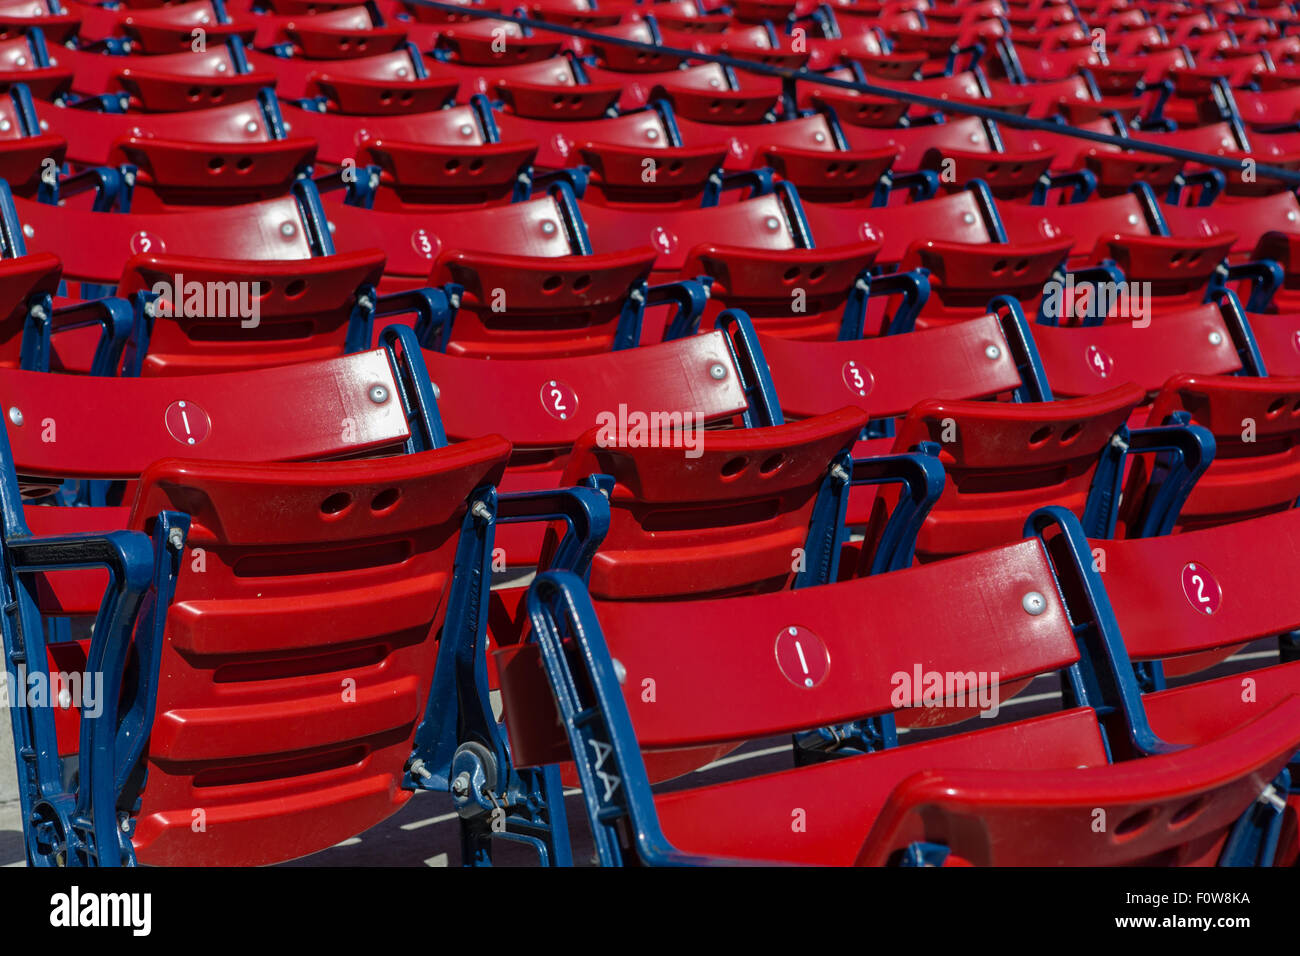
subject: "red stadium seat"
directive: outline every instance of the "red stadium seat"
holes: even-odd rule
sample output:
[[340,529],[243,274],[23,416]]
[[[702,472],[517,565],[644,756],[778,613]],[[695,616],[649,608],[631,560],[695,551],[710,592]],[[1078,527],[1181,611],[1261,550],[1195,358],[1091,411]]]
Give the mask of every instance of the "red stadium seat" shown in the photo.
[[[455,822],[461,864],[491,865],[498,840],[565,867],[592,836],[596,863],[1293,866],[1300,862],[1300,603],[1290,598],[1300,471],[1300,45],[1285,0],[524,0],[0,0],[0,630],[7,667],[107,680],[100,702],[13,701],[23,839],[28,864],[272,864],[323,851],[340,862],[420,789],[429,820],[385,823],[380,839]],[[589,817],[569,839],[566,786]]]
[[1176,526],[1190,529],[1292,508],[1300,494],[1300,452],[1296,448],[1300,435],[1300,378],[1274,377],[1261,378],[1183,374],[1170,379],[1155,399],[1149,419],[1153,424],[1167,421],[1170,415],[1182,412],[1214,435],[1216,447],[1215,459],[1184,504]]
[[[926,842],[978,864],[1192,862],[1227,854],[1271,860],[1277,830],[1254,832],[1238,823],[1298,748],[1295,699],[1260,709],[1244,724],[1184,735],[1171,746],[1150,731],[1120,644],[1110,639],[1096,658],[1126,694],[1127,729],[1100,715],[1096,685],[1079,676],[1080,652],[1066,607],[1059,603],[1056,569],[1036,539],[934,566],[799,592],[680,605],[594,602],[574,575],[544,575],[534,586],[530,607],[538,643],[497,653],[514,759],[523,766],[576,756],[600,863],[783,862],[814,864],[897,862],[899,852]],[[756,737],[868,715],[898,713],[922,698],[899,693],[899,675],[911,679],[913,670],[969,674],[959,699],[940,696],[934,704],[986,702],[1000,681],[1063,668],[1078,693],[1062,712],[728,783],[651,795],[642,755],[688,744]],[[963,614],[924,619],[924,650],[917,664],[917,612],[940,593]],[[1111,764],[1106,742],[1127,737],[1153,755]],[[1008,839],[1011,808],[1041,839]],[[1086,823],[1098,806],[1107,813],[1109,838],[1099,839]],[[539,664],[556,689],[554,705],[538,694]],[[643,676],[655,674],[653,704],[643,703]],[[557,712],[568,741],[557,741],[549,714]],[[965,810],[975,815],[963,829],[949,823]],[[754,632],[776,634],[776,646],[753,639]],[[1190,827],[1181,809],[1194,801],[1197,810]],[[1055,516],[1081,544],[1079,527]],[[857,609],[876,608],[869,628]],[[701,654],[720,666],[700,666]],[[570,657],[566,637],[581,653]],[[935,789],[951,775],[952,788]]]
[[[294,465],[220,465],[173,459],[152,465],[142,477],[128,527],[140,533],[179,506],[192,514],[182,525],[162,520],[156,527],[178,529],[178,541],[212,555],[199,575],[177,554],[167,582],[176,602],[149,642],[166,679],[159,682],[148,757],[149,775],[129,837],[139,860],[167,864],[197,858],[228,865],[246,865],[296,857],[331,845],[396,811],[409,796],[398,787],[433,672],[435,636],[444,621],[458,535],[472,491],[498,474],[509,448],[503,440],[488,438],[442,450],[378,462]],[[207,829],[191,829],[196,793],[213,773],[223,780],[223,797],[204,790]],[[247,503],[274,490],[278,514],[275,534]],[[101,842],[118,828],[114,821],[97,827],[95,851],[105,862],[119,858],[122,848]],[[230,680],[249,682],[250,694],[231,712],[224,689]],[[340,671],[356,680],[362,705],[352,705],[338,692]],[[83,770],[80,786],[86,804],[97,781]],[[86,667],[96,667],[106,652],[91,642]],[[282,720],[289,712],[302,714],[304,726]],[[404,573],[394,577],[392,565],[400,551]],[[318,778],[318,786],[302,788],[303,774]],[[219,735],[201,729],[214,720],[223,728]],[[311,623],[317,614],[329,618],[328,629]],[[254,595],[259,611],[250,616],[246,603]],[[282,659],[276,664],[265,659],[271,647]],[[36,806],[38,832],[48,823]],[[112,794],[114,766],[105,784]],[[249,775],[250,760],[262,769]]]
[[[25,628],[45,614],[93,614],[103,598],[102,622],[88,641],[48,645],[52,656],[125,683],[122,710],[115,704],[78,712],[29,712],[24,732],[53,757],[80,763],[79,781],[64,796],[82,809],[75,825],[55,793],[58,778],[22,795],[31,815],[33,857],[50,861],[256,864],[288,859],[324,848],[394,813],[421,784],[413,750],[457,741],[436,736],[456,698],[452,632],[478,642],[475,607],[487,596],[466,569],[490,563],[493,521],[580,518],[600,496],[551,495],[499,501],[493,489],[509,454],[509,444],[496,435],[444,447],[427,379],[407,333],[400,372],[380,352],[294,369],[173,380],[208,404],[178,403],[197,417],[173,419],[175,388],[143,380],[129,386],[160,416],[144,415],[139,440],[104,457],[87,446],[54,467],[131,475],[146,460],[129,508],[19,507],[8,446],[4,444],[7,586],[36,573],[44,584],[21,601]],[[228,427],[246,399],[261,401],[276,391],[323,406],[332,400],[345,419],[304,432],[291,420],[259,416],[267,426],[239,434]],[[58,413],[68,402],[55,377],[14,371],[4,380],[33,412]],[[326,457],[340,452],[399,455],[332,463],[258,464],[281,457]],[[114,569],[123,597],[81,580],[97,565]],[[196,788],[208,788],[212,773],[222,777],[221,794],[203,789],[204,827],[191,827]],[[25,558],[23,511],[40,522],[34,560]],[[267,512],[249,505],[274,491],[278,530],[267,535]],[[79,515],[97,534],[67,533]],[[27,650],[44,660],[47,645],[29,640]],[[357,696],[336,693],[340,681],[353,681]],[[34,445],[19,443],[16,461],[28,460]],[[181,421],[200,438],[180,443]],[[125,826],[114,808],[135,804]],[[231,688],[245,691],[232,711]],[[186,458],[164,451],[179,442]],[[599,529],[574,525],[579,537]],[[125,650],[135,636],[130,669]],[[149,774],[131,772],[143,760]]]
[[[929,399],[914,406],[896,429],[895,452],[916,448],[921,442],[935,443],[949,483],[918,536],[917,556],[924,561],[997,546],[1016,539],[1026,514],[1040,507],[1058,506],[1070,509],[1095,536],[1160,534],[1178,514],[1179,505],[1214,456],[1214,442],[1204,430],[1173,425],[1128,431],[1127,423],[1147,390],[1128,383],[1085,398],[1018,404]],[[1159,477],[1132,478],[1121,505],[1118,496],[1128,455],[1148,452],[1161,453]],[[850,519],[862,520],[851,508]]]

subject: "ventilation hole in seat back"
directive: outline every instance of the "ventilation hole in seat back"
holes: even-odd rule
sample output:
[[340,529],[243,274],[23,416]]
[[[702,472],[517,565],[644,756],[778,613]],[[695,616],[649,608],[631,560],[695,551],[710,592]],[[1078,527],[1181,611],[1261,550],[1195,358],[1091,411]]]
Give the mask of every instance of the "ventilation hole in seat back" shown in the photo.
[[721,468],[721,475],[725,478],[733,478],[739,475],[744,470],[748,463],[748,459],[743,456],[738,456],[727,461]]
[[344,511],[352,503],[352,497],[350,493],[344,492],[338,492],[327,497],[322,503],[320,507],[322,514],[329,515],[335,515]]
[[1156,808],[1150,807],[1131,815],[1119,823],[1114,830],[1114,835],[1118,838],[1133,838],[1137,836],[1153,821],[1157,814]]
[[1189,822],[1196,816],[1208,805],[1208,797],[1202,796],[1190,801],[1178,809],[1171,817],[1169,823],[1171,827],[1181,826]]

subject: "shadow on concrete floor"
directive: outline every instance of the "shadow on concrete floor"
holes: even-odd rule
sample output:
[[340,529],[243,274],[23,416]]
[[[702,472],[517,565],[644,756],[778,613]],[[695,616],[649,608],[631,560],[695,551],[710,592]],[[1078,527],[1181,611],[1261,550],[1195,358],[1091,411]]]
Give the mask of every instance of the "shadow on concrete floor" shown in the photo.
[[6,866],[25,863],[26,855],[24,836],[22,832],[8,829],[0,829],[0,866]]

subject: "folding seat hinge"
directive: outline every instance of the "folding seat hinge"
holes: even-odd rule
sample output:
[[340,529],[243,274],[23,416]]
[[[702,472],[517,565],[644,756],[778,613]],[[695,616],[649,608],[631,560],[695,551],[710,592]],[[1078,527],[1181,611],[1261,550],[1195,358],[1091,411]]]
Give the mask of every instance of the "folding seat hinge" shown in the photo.
[[456,810],[461,817],[467,819],[490,813],[498,816],[498,811],[504,812],[495,793],[498,779],[497,761],[487,748],[473,740],[459,745],[453,757],[449,787]]
[[1286,809],[1287,801],[1274,784],[1270,783],[1262,792],[1256,802],[1271,806],[1274,810],[1280,813]]

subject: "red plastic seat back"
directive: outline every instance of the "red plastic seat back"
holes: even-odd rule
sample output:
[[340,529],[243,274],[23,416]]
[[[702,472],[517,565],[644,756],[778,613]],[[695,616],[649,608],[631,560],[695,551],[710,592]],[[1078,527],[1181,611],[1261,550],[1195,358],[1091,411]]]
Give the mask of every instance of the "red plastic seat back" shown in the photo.
[[[119,27],[140,53],[155,54],[192,49],[195,27],[206,31],[208,43],[236,36],[251,44],[256,31],[256,24],[246,20],[220,24],[213,6],[208,0],[193,0],[193,2],[178,3],[165,8],[120,14]],[[85,6],[78,6],[79,11],[85,11]]]
[[[894,99],[819,85],[814,87],[807,95],[808,108],[831,107],[842,123],[850,126],[892,129],[907,111],[908,104]],[[891,55],[879,57],[875,64],[864,62],[864,68],[869,76],[878,75],[901,59],[895,68],[901,73],[911,73],[925,60],[922,54],[897,56]]]
[[715,280],[710,293],[720,305],[744,309],[762,331],[802,338],[837,338],[846,301],[860,275],[872,264],[882,245],[878,241],[831,248],[776,250],[749,249],[736,246],[705,243],[693,249],[683,271],[687,275],[709,275]]
[[[593,40],[589,43],[591,52],[598,58],[600,65],[609,70],[632,74],[657,73],[676,69],[685,61],[678,55],[642,47],[633,48]],[[649,45],[654,40],[645,22],[626,23],[603,31],[610,36],[638,40]],[[691,49],[692,45],[690,36],[678,37],[672,35],[674,31],[660,29],[665,45]]]
[[253,262],[161,255],[137,255],[128,262],[118,289],[123,296],[142,289],[161,293],[154,305],[157,314],[144,363],[145,374],[183,374],[285,364],[344,353],[350,318],[360,287],[377,285],[386,261],[381,251],[373,250],[304,260]]
[[375,26],[368,10],[363,5],[316,13],[309,17],[299,17],[284,23],[283,32],[304,56],[316,59],[338,59],[355,58],[392,51],[406,41],[407,34],[401,25]]
[[105,163],[116,141],[134,141],[144,149],[153,140],[190,145],[209,144],[229,149],[239,144],[264,144],[273,141],[259,102],[249,101],[199,110],[165,114],[119,114],[78,111],[75,124],[65,124],[62,119],[67,113],[42,104],[37,110],[38,117],[54,129],[62,129],[68,138],[68,157],[75,162],[91,165]]
[[466,290],[448,349],[453,354],[526,358],[608,351],[614,342],[618,321],[630,291],[648,278],[657,257],[652,249],[644,248],[592,256],[536,257],[457,251],[444,252],[435,264],[430,280],[431,284],[460,283]]
[[78,32],[82,19],[75,13],[52,13],[49,5],[42,2],[32,3],[27,0],[7,0],[0,8],[0,36],[8,36],[14,33],[24,33],[29,26],[39,26],[51,44],[62,44]]
[[[495,431],[512,441],[512,468],[533,465],[552,467],[556,458],[565,456],[582,435],[598,425],[602,414],[624,403],[630,408],[695,408],[709,425],[729,420],[747,410],[747,399],[723,332],[714,331],[626,350],[568,357],[479,360],[425,350],[425,361],[438,392],[439,408],[447,435],[455,441]],[[483,394],[499,396],[500,401],[484,403]]]
[[1251,328],[1269,375],[1300,376],[1300,316],[1294,312],[1281,315],[1259,315],[1252,318]]
[[[438,24],[455,23],[475,24],[479,22],[479,18],[463,14],[452,13],[418,4],[407,4],[403,3],[400,8],[411,15],[416,22],[423,23],[434,23]],[[479,6],[471,0],[453,0],[453,5]]]
[[[1181,758],[1159,757],[1084,770],[924,770],[898,785],[858,855],[859,865],[883,865],[897,851],[916,841],[942,844],[968,864],[991,866],[1213,865],[1230,829],[1286,765],[1297,744],[1295,725],[1300,718],[1300,698],[1290,697],[1231,736],[1196,747]],[[1104,818],[1104,831],[1095,826]]]
[[[329,221],[335,225],[332,236],[339,251],[355,251],[382,248],[387,256],[385,275],[403,288],[427,286],[431,270],[440,256],[457,250],[495,256],[525,256],[558,260],[573,256],[577,250],[568,230],[566,212],[554,195],[543,195],[527,201],[469,211],[442,210],[418,213],[369,210],[343,204],[330,204],[327,211]],[[614,248],[625,251],[631,243],[625,241]]]
[[883,263],[901,263],[912,244],[941,236],[948,242],[975,245],[989,244],[991,237],[975,194],[968,190],[927,200],[923,203],[894,207],[855,207],[809,203],[803,206],[817,247],[848,245],[865,241],[883,241],[883,246],[877,258]]
[[570,84],[560,85],[550,82],[530,82],[520,79],[501,79],[494,82],[493,91],[507,108],[516,114],[549,121],[593,120],[601,118],[619,99],[622,93],[622,85],[615,83],[574,85]]
[[1147,328],[1118,323],[1081,327],[1032,326],[1032,333],[1053,394],[1058,398],[1097,394],[1121,382],[1134,382],[1150,392],[1157,392],[1172,375],[1187,372],[1215,375],[1236,373],[1242,365],[1217,304],[1205,304],[1159,316]]
[[[643,159],[657,155],[654,151],[666,148],[669,142],[668,131],[660,114],[654,110],[639,110],[616,117],[596,120],[578,120],[562,123],[540,120],[499,111],[494,114],[502,139],[506,141],[531,140],[539,144],[538,165],[549,168],[565,168],[579,161],[578,147],[588,142],[635,147],[648,151]],[[716,146],[723,141],[723,137],[715,135],[702,144],[687,144]]]
[[1196,238],[1155,236],[1131,238],[1107,241],[1110,255],[1131,281],[1149,282],[1154,296],[1181,296],[1190,303],[1203,301],[1206,284],[1237,241],[1236,234],[1227,233],[1219,236]]
[[534,2],[527,6],[530,15],[546,22],[563,24],[591,30],[597,30],[617,25],[623,15],[621,5],[612,5],[609,10],[598,11],[592,6],[580,0],[547,0],[547,2]]
[[[749,119],[734,125],[721,125],[711,121],[677,116],[676,121],[684,143],[693,146],[725,144],[729,147],[728,168],[746,169],[765,165],[765,154],[772,149],[830,152],[838,151],[828,119],[820,113],[771,124]],[[703,90],[699,94],[706,102],[710,96],[727,95],[716,91]]]
[[764,155],[767,163],[785,179],[795,183],[804,198],[811,201],[850,201],[864,197],[875,189],[896,158],[896,154],[888,147],[872,151],[831,152],[820,150],[809,150],[776,146],[767,148]]
[[943,124],[865,131],[850,125],[845,128],[845,134],[853,149],[871,149],[886,145],[896,148],[898,155],[894,168],[904,173],[921,169],[924,156],[933,149],[941,150],[954,149],[970,152],[993,152],[993,147],[986,129],[979,117],[963,117]]
[[[12,428],[9,436],[14,468],[23,477],[136,480],[153,462],[178,455],[200,455],[207,461],[298,461],[369,457],[398,453],[411,435],[387,352],[377,349],[323,361],[218,375],[188,375],[181,377],[112,377],[59,375],[25,371],[7,371],[0,402],[18,402],[33,422],[56,421],[58,441],[43,441],[41,428]],[[41,515],[88,513],[88,509],[40,508]],[[298,415],[296,409],[317,409],[320,414]],[[384,400],[376,402],[372,389],[381,387]],[[491,432],[479,427],[473,437]]]
[[[1162,206],[1162,212],[1172,234],[1180,236],[1211,236],[1234,233],[1237,237],[1230,251],[1235,256],[1259,258],[1253,254],[1263,238],[1271,233],[1300,233],[1300,204],[1293,193],[1283,191],[1266,197],[1236,200],[1230,203],[1219,202],[1203,207]],[[1289,256],[1278,257],[1275,250],[1259,250],[1263,252],[1274,252],[1285,267],[1290,267]]]
[[1191,420],[1213,432],[1216,444],[1215,458],[1182,507],[1180,526],[1199,527],[1292,507],[1300,492],[1300,378],[1284,377],[1253,378],[1188,374],[1171,379],[1154,401],[1149,422],[1161,423],[1170,413],[1181,410],[1191,413]]
[[[723,164],[728,154],[725,146],[678,147],[654,151],[654,155],[647,156],[646,148],[587,142],[577,147],[582,163],[591,167],[593,175],[585,198],[591,199],[598,195],[608,202],[637,202],[678,203],[687,207],[697,207],[710,175]],[[647,171],[653,169],[653,177],[646,177]]]
[[295,198],[290,196],[227,208],[215,208],[176,214],[135,214],[97,213],[14,198],[29,251],[50,251],[60,256],[67,279],[114,285],[120,280],[126,261],[136,254],[163,254],[230,259],[263,260],[309,259],[312,255],[312,237]]
[[287,126],[294,134],[314,138],[318,143],[318,154],[323,161],[338,166],[346,159],[360,160],[359,150],[367,139],[388,142],[473,148],[485,143],[472,107],[460,106],[431,112],[372,117],[362,120],[333,113],[322,113],[305,110],[282,103],[281,108]]
[[1034,242],[1066,236],[1073,238],[1072,259],[1076,261],[1111,255],[1107,241],[1115,238],[1152,236],[1152,231],[1138,196],[1130,192],[1119,196],[1091,200],[1066,206],[1033,206],[1023,203],[1004,202],[999,204],[998,209],[1010,242]]
[[[149,744],[148,773],[133,839],[141,862],[164,865],[199,859],[214,865],[254,865],[303,856],[361,832],[398,809],[409,796],[399,785],[415,729],[425,710],[466,498],[476,487],[499,480],[510,446],[494,436],[412,456],[338,464],[218,465],[172,460],[157,463],[143,476],[130,525],[144,531],[160,509],[187,511],[194,519],[166,627],[155,722]],[[195,828],[194,808],[202,808],[205,827]]]
[[997,317],[987,316],[964,322],[898,335],[830,342],[799,341],[760,333],[761,345],[784,413],[796,418],[828,413],[848,402],[862,408],[874,418],[898,417],[924,398],[984,399],[1015,391],[1022,383]]
[[784,588],[793,580],[807,538],[814,503],[835,455],[851,448],[867,418],[860,410],[847,408],[816,418],[776,427],[706,431],[701,427],[670,432],[662,425],[667,415],[694,411],[628,409],[624,406],[608,415],[604,423],[578,439],[561,484],[574,484],[595,473],[614,476],[611,529],[593,562],[589,586],[593,596],[621,600],[744,593]]
[[978,246],[944,240],[923,239],[913,243],[901,263],[901,269],[926,268],[931,274],[931,285],[935,300],[926,312],[939,312],[942,307],[978,314],[985,311],[990,298],[999,294],[1009,294],[1026,303],[1034,303],[1043,292],[1044,288],[1066,261],[1071,251],[1071,243],[1068,237],[1012,244],[986,243]]
[[[124,136],[115,141],[107,159],[114,164],[130,163],[138,168],[137,185],[147,185],[160,204],[188,205],[236,204],[284,195],[302,170],[314,162],[316,151],[316,141],[304,137],[268,142],[249,142],[214,144]],[[141,200],[149,194],[138,192],[132,208],[143,211]]]
[[375,200],[388,203],[385,208],[402,207],[405,203],[472,205],[508,203],[522,172],[531,167],[538,148],[534,143],[498,143],[473,146],[451,146],[379,139],[367,136],[358,146],[357,162],[379,165],[384,182],[392,186],[392,193],[382,189]]
[[276,87],[280,96],[287,98],[324,95],[335,112],[369,116],[438,110],[453,97],[460,84],[459,78],[444,76],[418,76],[424,61],[409,45],[388,52],[351,59],[311,60],[299,57],[283,58],[263,53],[248,53],[247,60],[253,70],[270,72],[277,77]]
[[[728,205],[690,210],[657,207],[650,204],[633,208],[607,208],[583,202],[581,208],[593,248],[598,252],[648,245],[658,253],[655,271],[661,278],[694,277],[684,274],[690,251],[701,244],[711,242],[733,244],[756,250],[789,250],[800,246],[786,206],[777,194],[768,194]],[[824,242],[827,246],[840,243]]]
[[1045,403],[1018,404],[933,400],[922,402],[912,409],[896,431],[895,450],[904,452],[921,442],[937,442],[946,474],[945,491],[926,519],[918,539],[917,556],[924,561],[1010,543],[1021,538],[1026,518],[1040,506],[1061,505],[1081,516],[1100,453],[1145,397],[1145,389],[1124,384],[1092,397]]
[[210,53],[180,53],[164,57],[172,63],[152,63],[150,58],[143,63],[120,69],[114,79],[141,108],[155,112],[177,112],[210,108],[253,100],[261,89],[276,85],[276,74],[268,70],[255,70],[245,73],[236,73],[227,51],[218,48]]
[[[525,37],[520,27],[512,22],[475,19],[469,23],[449,27],[441,31],[437,43],[438,48],[451,51],[457,63],[478,66],[505,66],[551,58],[559,52],[562,44],[561,38],[543,33]],[[496,41],[499,36],[505,36],[504,48]]]
[[1064,206],[1033,206],[1003,202],[999,207],[1008,236],[1013,242],[1069,235],[1075,239],[1069,260],[1075,264],[1094,263],[1104,258],[1114,259],[1129,281],[1150,283],[1152,295],[1165,297],[1182,296],[1191,304],[1203,300],[1205,283],[1238,239],[1233,233],[1210,236],[1157,235],[1137,194],[1125,194]]
[[[73,70],[63,65],[38,66],[28,36],[22,35],[0,40],[0,82],[6,90],[11,83],[21,82],[28,86],[33,96],[38,99],[49,100],[66,95],[71,89],[73,82]],[[59,64],[57,50],[52,64]]]

